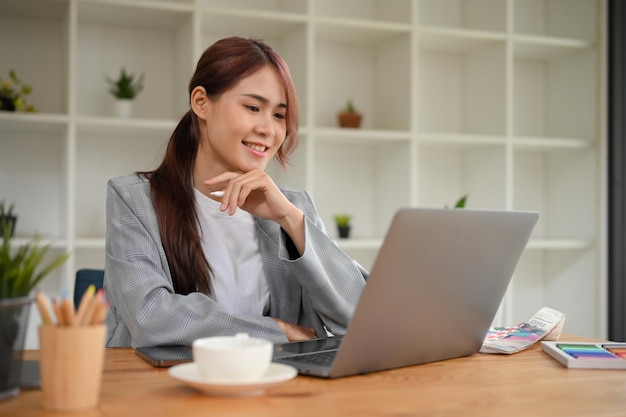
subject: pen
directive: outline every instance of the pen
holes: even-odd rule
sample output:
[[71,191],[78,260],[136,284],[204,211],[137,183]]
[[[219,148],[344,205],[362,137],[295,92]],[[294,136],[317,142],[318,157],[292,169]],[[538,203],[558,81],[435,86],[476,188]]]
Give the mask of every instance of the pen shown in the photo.
[[219,191],[215,191],[208,193],[211,195],[218,198],[223,197],[225,193],[221,190],[217,190]]

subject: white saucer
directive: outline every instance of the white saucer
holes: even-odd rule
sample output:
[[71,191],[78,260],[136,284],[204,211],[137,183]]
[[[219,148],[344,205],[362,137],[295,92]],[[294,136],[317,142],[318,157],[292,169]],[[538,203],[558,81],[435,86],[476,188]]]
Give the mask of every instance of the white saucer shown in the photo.
[[190,362],[173,366],[168,371],[169,375],[175,379],[180,381],[191,387],[199,390],[208,395],[229,396],[249,396],[260,395],[269,387],[284,382],[293,378],[297,375],[297,370],[289,365],[274,363],[270,364],[269,368],[259,379],[246,381],[216,380],[207,379],[202,375],[194,362]]

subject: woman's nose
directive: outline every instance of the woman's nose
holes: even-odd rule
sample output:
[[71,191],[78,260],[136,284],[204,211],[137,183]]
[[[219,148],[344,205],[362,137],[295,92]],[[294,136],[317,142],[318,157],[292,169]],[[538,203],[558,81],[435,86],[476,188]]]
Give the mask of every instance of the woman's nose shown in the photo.
[[274,120],[272,114],[263,114],[258,118],[255,130],[260,134],[265,136],[270,137],[275,135],[275,130],[273,122]]

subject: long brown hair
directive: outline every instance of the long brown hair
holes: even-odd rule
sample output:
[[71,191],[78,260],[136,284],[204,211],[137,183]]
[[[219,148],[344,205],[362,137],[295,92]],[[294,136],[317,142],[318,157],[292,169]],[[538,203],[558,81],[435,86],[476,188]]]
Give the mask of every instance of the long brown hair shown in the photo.
[[[198,117],[189,109],[179,122],[170,139],[161,165],[155,171],[139,173],[150,180],[151,194],[156,210],[162,243],[167,257],[175,293],[186,294],[197,291],[211,294],[211,269],[204,255],[199,234],[192,175],[194,162],[201,139]],[[241,80],[269,65],[276,70],[282,82],[287,99],[286,120],[286,138],[274,158],[284,167],[297,144],[299,108],[294,85],[287,64],[273,48],[261,40],[232,37],[217,41],[203,53],[189,84],[189,96],[195,87],[202,86],[211,100],[217,100],[223,92],[233,87]]]

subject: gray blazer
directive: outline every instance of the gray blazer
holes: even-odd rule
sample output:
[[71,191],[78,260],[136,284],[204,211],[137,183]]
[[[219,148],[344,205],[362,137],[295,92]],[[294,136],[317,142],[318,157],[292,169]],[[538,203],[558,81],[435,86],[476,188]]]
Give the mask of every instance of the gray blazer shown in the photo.
[[303,211],[305,216],[305,254],[297,259],[290,259],[287,248],[288,237],[275,222],[257,218],[257,232],[262,260],[270,292],[269,316],[246,316],[229,314],[221,305],[202,293],[175,294],[166,256],[161,242],[156,214],[150,195],[149,181],[136,175],[114,178],[108,182],[106,210],[107,214],[106,251],[104,286],[107,300],[112,304],[107,320],[108,331],[107,346],[134,346],[135,347],[170,344],[190,344],[195,338],[218,335],[232,335],[238,332],[246,332],[252,336],[268,338],[276,342],[286,342],[286,337],[271,317],[314,328],[319,338],[326,336],[325,328],[336,334],[344,333],[363,289],[368,273],[358,264],[341,251],[334,240],[328,235],[310,197],[306,192],[283,190],[288,199]]

